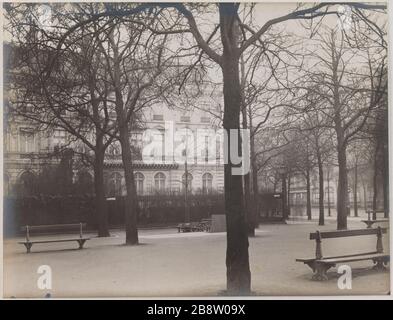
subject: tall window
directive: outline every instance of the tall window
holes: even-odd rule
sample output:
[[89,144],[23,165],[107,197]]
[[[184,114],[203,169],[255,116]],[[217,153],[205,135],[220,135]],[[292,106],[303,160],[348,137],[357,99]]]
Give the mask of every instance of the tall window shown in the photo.
[[120,196],[122,193],[122,185],[121,187],[122,178],[121,174],[117,172],[115,172],[110,175],[109,184],[109,196]]
[[224,156],[224,139],[222,134],[221,137],[217,137],[215,142],[216,144],[216,157],[217,163],[221,163],[222,160],[225,159]]
[[165,140],[165,135],[164,130],[159,129],[154,135],[153,137],[155,144],[156,147],[154,151],[154,159],[159,162],[164,161],[165,159],[165,143],[164,138]]
[[53,133],[53,143],[56,144],[64,144],[66,141],[66,131],[61,129],[55,129]]
[[26,128],[21,128],[19,131],[19,151],[22,153],[26,153],[35,151],[34,142],[34,134],[33,130]]
[[137,194],[143,194],[144,184],[144,175],[142,173],[138,172],[134,174],[135,178],[136,190]]
[[187,176],[187,182],[186,180],[186,176],[187,175],[183,174],[182,178],[183,192],[185,189],[187,183],[187,188],[188,192],[191,192],[192,190],[192,183],[193,177],[189,172]]
[[208,162],[209,160],[209,136],[205,136],[204,142],[205,162]]
[[133,132],[131,135],[131,149],[135,160],[142,160],[142,150],[143,142],[142,144],[143,133],[141,132]]
[[155,185],[155,189],[158,191],[162,191],[165,190],[165,182],[166,178],[164,174],[160,172],[154,176]]
[[204,193],[210,193],[212,190],[212,184],[213,176],[209,173],[204,173],[202,177],[202,189]]
[[109,155],[113,156],[117,156],[120,155],[120,146],[116,143],[115,142],[110,145],[109,144],[108,151]]

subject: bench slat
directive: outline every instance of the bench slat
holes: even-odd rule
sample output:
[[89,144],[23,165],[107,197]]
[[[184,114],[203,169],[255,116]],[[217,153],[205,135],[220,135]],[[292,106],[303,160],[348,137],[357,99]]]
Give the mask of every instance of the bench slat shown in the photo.
[[[62,224],[44,225],[39,225],[27,226],[29,227],[29,231],[37,230],[56,229],[76,228],[77,228],[81,227],[79,223],[76,224]],[[21,227],[21,231],[26,231],[26,226],[22,226],[24,227]],[[82,223],[82,228],[86,227],[87,224],[86,223]]]
[[[322,259],[320,260],[331,259],[340,258],[353,257],[365,255],[369,255],[378,254],[377,250],[372,252],[360,253],[347,255],[337,256],[333,256],[325,257]],[[296,259],[296,261],[301,262],[308,262],[317,260],[315,257],[313,258],[300,258]]]
[[321,263],[339,263],[350,262],[367,260],[371,260],[375,258],[387,258],[390,256],[387,254],[368,254],[370,255],[366,255],[354,257],[332,258],[316,260],[316,262]]
[[72,241],[85,240],[89,240],[92,238],[85,237],[81,237],[83,238],[77,237],[79,238],[70,238],[64,239],[46,240],[39,240],[23,241],[17,242],[21,244],[30,243],[46,243],[65,242]]
[[[325,231],[319,233],[322,239],[333,238],[349,237],[354,236],[371,235],[378,234],[379,230],[378,228],[370,228],[368,229],[363,229],[343,230]],[[317,232],[313,233],[310,233],[310,240],[314,240],[318,238],[317,237],[318,233]],[[385,234],[387,233],[387,228],[380,228],[382,233]]]

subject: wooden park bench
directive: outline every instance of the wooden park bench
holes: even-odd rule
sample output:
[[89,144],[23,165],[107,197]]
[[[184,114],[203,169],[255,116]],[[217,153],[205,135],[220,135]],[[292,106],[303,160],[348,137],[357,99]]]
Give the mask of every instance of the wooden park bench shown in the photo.
[[[367,228],[372,228],[373,224],[376,223],[380,223],[389,222],[389,219],[385,218],[381,219],[371,219],[371,214],[373,214],[374,212],[371,210],[367,210],[369,211],[366,211],[368,216],[367,220],[360,220],[367,225]],[[378,213],[384,213],[384,211],[375,211],[375,214]]]
[[212,220],[211,218],[204,218],[206,219],[202,219],[200,223],[203,230],[204,231],[209,232],[211,228]]
[[367,228],[372,228],[373,224],[376,223],[380,223],[389,222],[389,219],[379,219],[375,220],[360,220],[367,225]]
[[[20,241],[19,243],[24,245],[27,249],[27,253],[30,253],[32,245],[38,243],[48,243],[65,242],[76,241],[79,245],[79,249],[82,249],[85,242],[91,239],[83,236],[82,228],[86,226],[83,222],[78,224],[64,224],[48,225],[44,225],[28,226],[22,227],[22,231],[26,232],[26,241]],[[43,240],[41,239],[37,239],[32,240],[30,237],[30,233],[35,231],[39,231],[62,230],[74,230],[79,227],[79,237],[51,239],[47,239]]]
[[178,232],[187,232],[210,231],[212,219],[202,219],[201,222],[194,222],[186,223],[182,223],[177,226],[178,230]]
[[[330,268],[334,267],[339,263],[347,263],[357,261],[372,260],[375,265],[374,268],[378,270],[385,269],[385,265],[390,261],[390,256],[383,253],[382,235],[386,233],[388,229],[379,227],[375,228],[348,230],[330,231],[310,233],[310,240],[316,240],[316,253],[314,258],[296,259],[297,262],[302,262],[307,265],[313,270],[314,274],[312,278],[313,280],[322,281],[328,279],[327,272]],[[376,251],[337,256],[324,257],[322,253],[322,239],[336,238],[360,236],[365,236],[368,235],[377,235]]]
[[178,230],[178,232],[190,232],[203,231],[202,227],[201,227],[200,223],[196,222],[192,222],[190,223],[182,223],[177,226]]

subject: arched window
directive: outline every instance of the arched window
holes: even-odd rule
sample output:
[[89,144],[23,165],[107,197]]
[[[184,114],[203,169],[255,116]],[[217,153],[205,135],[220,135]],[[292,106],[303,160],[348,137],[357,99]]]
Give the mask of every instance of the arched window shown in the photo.
[[187,182],[186,180],[186,176],[187,175],[183,174],[182,179],[183,191],[185,190],[186,184],[187,186],[188,193],[189,192],[193,191],[192,190],[192,183],[193,177],[189,172],[187,176]]
[[212,184],[213,176],[209,173],[204,173],[202,177],[202,189],[204,193],[210,193],[212,190]]
[[138,172],[137,171],[134,175],[135,179],[136,190],[137,194],[143,194],[144,184],[144,175],[142,173]]
[[113,156],[117,156],[120,155],[120,149],[118,145],[114,143],[113,142],[110,146],[109,144],[108,151],[109,155]]
[[164,174],[160,172],[156,174],[155,174],[154,178],[155,184],[155,189],[158,191],[163,191],[165,188],[165,182],[166,178]]
[[35,148],[35,135],[33,129],[29,128],[20,128],[19,131],[19,152],[24,153],[28,153],[36,151]]
[[165,160],[165,130],[160,128],[158,129],[156,129],[156,130],[153,137],[155,145],[154,156],[154,160],[158,163],[159,163]]
[[122,176],[120,173],[116,172],[115,172],[111,174],[109,180],[109,196],[120,196],[122,193],[122,188],[121,184],[122,180]]
[[31,172],[30,171],[26,171],[21,174],[21,175],[19,179],[19,194],[23,196],[27,196],[34,195],[36,192],[36,179],[35,175]]

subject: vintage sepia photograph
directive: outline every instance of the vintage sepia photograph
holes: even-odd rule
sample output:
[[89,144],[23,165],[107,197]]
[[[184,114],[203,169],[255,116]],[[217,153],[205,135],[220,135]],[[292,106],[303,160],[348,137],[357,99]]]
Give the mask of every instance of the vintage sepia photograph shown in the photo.
[[[360,2],[205,2],[124,2],[11,2],[2,3],[3,106],[3,214],[3,298],[8,299],[178,298],[283,297],[390,296],[390,247],[388,77],[388,1]],[[242,314],[244,306],[228,306],[228,310],[203,309],[203,314]],[[178,314],[193,310],[167,310],[155,305],[146,314]]]

